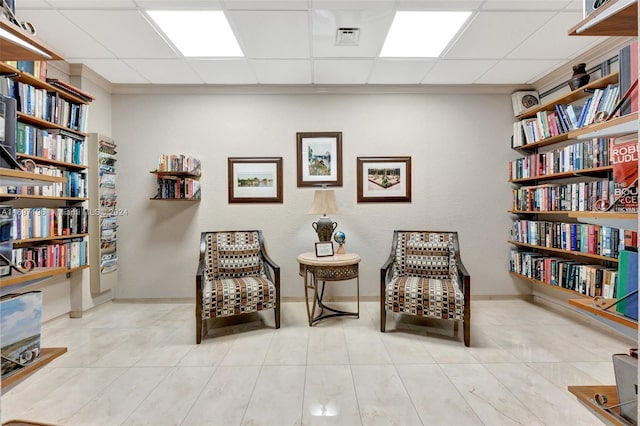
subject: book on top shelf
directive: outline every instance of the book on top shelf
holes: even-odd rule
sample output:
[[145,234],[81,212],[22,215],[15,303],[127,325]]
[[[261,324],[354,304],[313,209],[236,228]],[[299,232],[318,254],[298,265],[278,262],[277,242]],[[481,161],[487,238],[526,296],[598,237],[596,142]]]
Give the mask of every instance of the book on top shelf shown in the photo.
[[616,212],[638,212],[638,141],[637,134],[612,140],[611,157],[613,166],[614,188],[614,201],[608,210]]

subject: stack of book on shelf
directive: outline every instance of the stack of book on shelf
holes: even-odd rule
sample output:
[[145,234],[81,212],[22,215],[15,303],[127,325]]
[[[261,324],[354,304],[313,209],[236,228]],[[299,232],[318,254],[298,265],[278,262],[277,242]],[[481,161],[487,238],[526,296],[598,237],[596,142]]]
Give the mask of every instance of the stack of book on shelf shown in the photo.
[[520,158],[510,162],[510,167],[509,176],[510,180],[544,176],[560,173],[578,171],[607,166],[611,165],[609,153],[613,140],[608,138],[594,138],[594,139],[576,143],[545,152],[532,154],[528,156]]
[[634,213],[638,212],[638,140],[637,135],[629,136],[615,139],[611,149],[614,181],[614,199],[608,210],[616,212],[623,212]]
[[88,209],[80,207],[57,207],[53,208],[40,207],[36,208],[13,208],[13,214],[12,235],[15,240],[38,238],[46,238],[69,235],[83,234],[88,232]]
[[158,159],[156,172],[186,172],[199,175],[201,169],[200,160],[194,157],[182,155],[171,155],[161,154]]
[[614,192],[614,181],[609,179],[600,179],[587,182],[580,182],[561,184],[547,184],[527,186],[512,190],[513,211],[543,212],[558,211],[595,211],[602,210],[604,206],[609,206],[615,203]]

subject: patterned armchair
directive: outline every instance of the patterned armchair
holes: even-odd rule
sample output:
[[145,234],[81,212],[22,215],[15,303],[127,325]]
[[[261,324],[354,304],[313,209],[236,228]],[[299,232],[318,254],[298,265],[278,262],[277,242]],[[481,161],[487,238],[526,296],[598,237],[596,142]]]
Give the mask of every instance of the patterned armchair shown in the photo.
[[385,332],[387,311],[455,321],[453,329],[457,330],[458,322],[463,321],[465,346],[470,346],[470,277],[460,258],[457,232],[421,231],[404,231],[396,230],[393,234],[392,250],[389,257],[381,269],[380,277],[381,289],[381,331]]
[[265,250],[262,232],[258,230],[236,231],[202,232],[201,236],[199,264],[196,277],[196,338],[198,345],[207,333],[207,320],[270,309],[274,309],[275,319],[275,329],[280,328],[280,268],[268,256]]

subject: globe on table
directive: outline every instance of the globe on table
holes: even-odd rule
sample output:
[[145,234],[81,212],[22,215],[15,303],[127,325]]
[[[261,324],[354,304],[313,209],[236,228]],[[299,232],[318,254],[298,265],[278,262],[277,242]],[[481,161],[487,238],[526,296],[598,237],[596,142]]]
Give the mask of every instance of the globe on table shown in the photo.
[[337,231],[334,235],[334,239],[339,245],[339,247],[336,253],[339,254],[343,254],[345,253],[343,245],[345,241],[345,236],[344,232],[340,231]]

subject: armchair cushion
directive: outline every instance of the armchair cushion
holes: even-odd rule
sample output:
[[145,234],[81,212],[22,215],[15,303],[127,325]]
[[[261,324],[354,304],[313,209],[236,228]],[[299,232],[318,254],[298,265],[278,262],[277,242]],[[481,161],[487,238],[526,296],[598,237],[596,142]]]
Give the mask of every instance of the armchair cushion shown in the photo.
[[270,281],[262,277],[244,277],[213,280],[208,280],[204,283],[202,304],[203,302],[202,319],[231,316],[238,314],[256,312],[262,310],[271,309],[276,307],[276,292],[275,285]]
[[260,252],[260,242],[257,232],[219,232],[207,234],[207,246],[206,269],[208,279],[216,279],[233,278],[249,276],[265,276],[264,268]]
[[464,311],[464,296],[456,283],[448,279],[436,279],[413,276],[400,276],[393,279],[386,287],[385,310],[395,312],[407,313],[415,315],[445,319],[462,320]]

